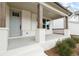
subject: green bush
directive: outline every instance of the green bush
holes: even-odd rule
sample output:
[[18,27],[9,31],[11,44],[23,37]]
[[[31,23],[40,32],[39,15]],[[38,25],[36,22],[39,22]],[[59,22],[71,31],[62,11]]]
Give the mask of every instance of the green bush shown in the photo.
[[61,42],[68,44],[69,47],[71,48],[75,48],[76,47],[76,43],[73,39],[69,38],[64,38],[66,39]]
[[72,48],[70,48],[68,44],[63,42],[58,41],[56,44],[56,47],[55,47],[57,50],[59,54],[59,55],[64,56],[69,56],[73,54],[73,52]]

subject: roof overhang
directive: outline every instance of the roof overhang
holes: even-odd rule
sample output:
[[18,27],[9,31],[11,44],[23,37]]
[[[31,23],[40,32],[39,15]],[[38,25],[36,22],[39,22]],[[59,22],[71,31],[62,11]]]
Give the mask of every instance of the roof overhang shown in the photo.
[[[59,6],[57,3],[53,2],[39,2],[43,7],[44,11],[43,9],[44,13],[43,11],[43,16],[51,19],[55,19],[60,18],[64,16],[69,16],[71,13],[67,10]],[[38,2],[8,2],[8,5],[12,8],[17,8],[18,9],[31,11],[33,13],[37,13],[37,6]]]

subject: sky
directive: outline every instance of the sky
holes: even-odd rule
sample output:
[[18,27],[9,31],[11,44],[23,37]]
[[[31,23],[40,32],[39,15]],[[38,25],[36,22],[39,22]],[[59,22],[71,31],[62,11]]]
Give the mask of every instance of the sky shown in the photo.
[[75,11],[79,11],[79,2],[60,2],[62,5],[68,8],[70,8],[74,10]]

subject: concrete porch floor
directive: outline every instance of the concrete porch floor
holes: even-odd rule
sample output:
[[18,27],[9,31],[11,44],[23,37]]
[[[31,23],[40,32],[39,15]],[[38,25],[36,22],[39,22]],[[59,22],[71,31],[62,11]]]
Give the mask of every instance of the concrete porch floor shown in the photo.
[[9,39],[8,42],[8,50],[14,49],[26,46],[31,45],[35,43],[36,43],[35,38],[36,37],[31,36],[33,37],[25,37],[19,38]]
[[[34,44],[34,43],[38,43],[39,42],[35,41],[35,37],[33,36],[29,37],[25,37],[19,38],[9,39],[8,42],[8,50],[10,50],[22,47]],[[52,39],[52,41],[56,39],[60,39],[60,38],[64,37],[64,35],[52,34],[48,35],[46,35],[46,39],[45,37],[46,41],[51,41]]]
[[56,34],[48,34],[50,35],[46,35],[46,39],[45,37],[46,41],[56,39],[58,38],[59,39],[66,36],[62,35]]

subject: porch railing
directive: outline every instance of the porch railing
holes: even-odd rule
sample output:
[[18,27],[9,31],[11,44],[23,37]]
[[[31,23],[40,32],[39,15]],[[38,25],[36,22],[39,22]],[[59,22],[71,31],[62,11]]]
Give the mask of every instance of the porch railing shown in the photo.
[[53,34],[59,34],[64,35],[64,28],[54,28],[56,29],[51,29],[53,30]]

